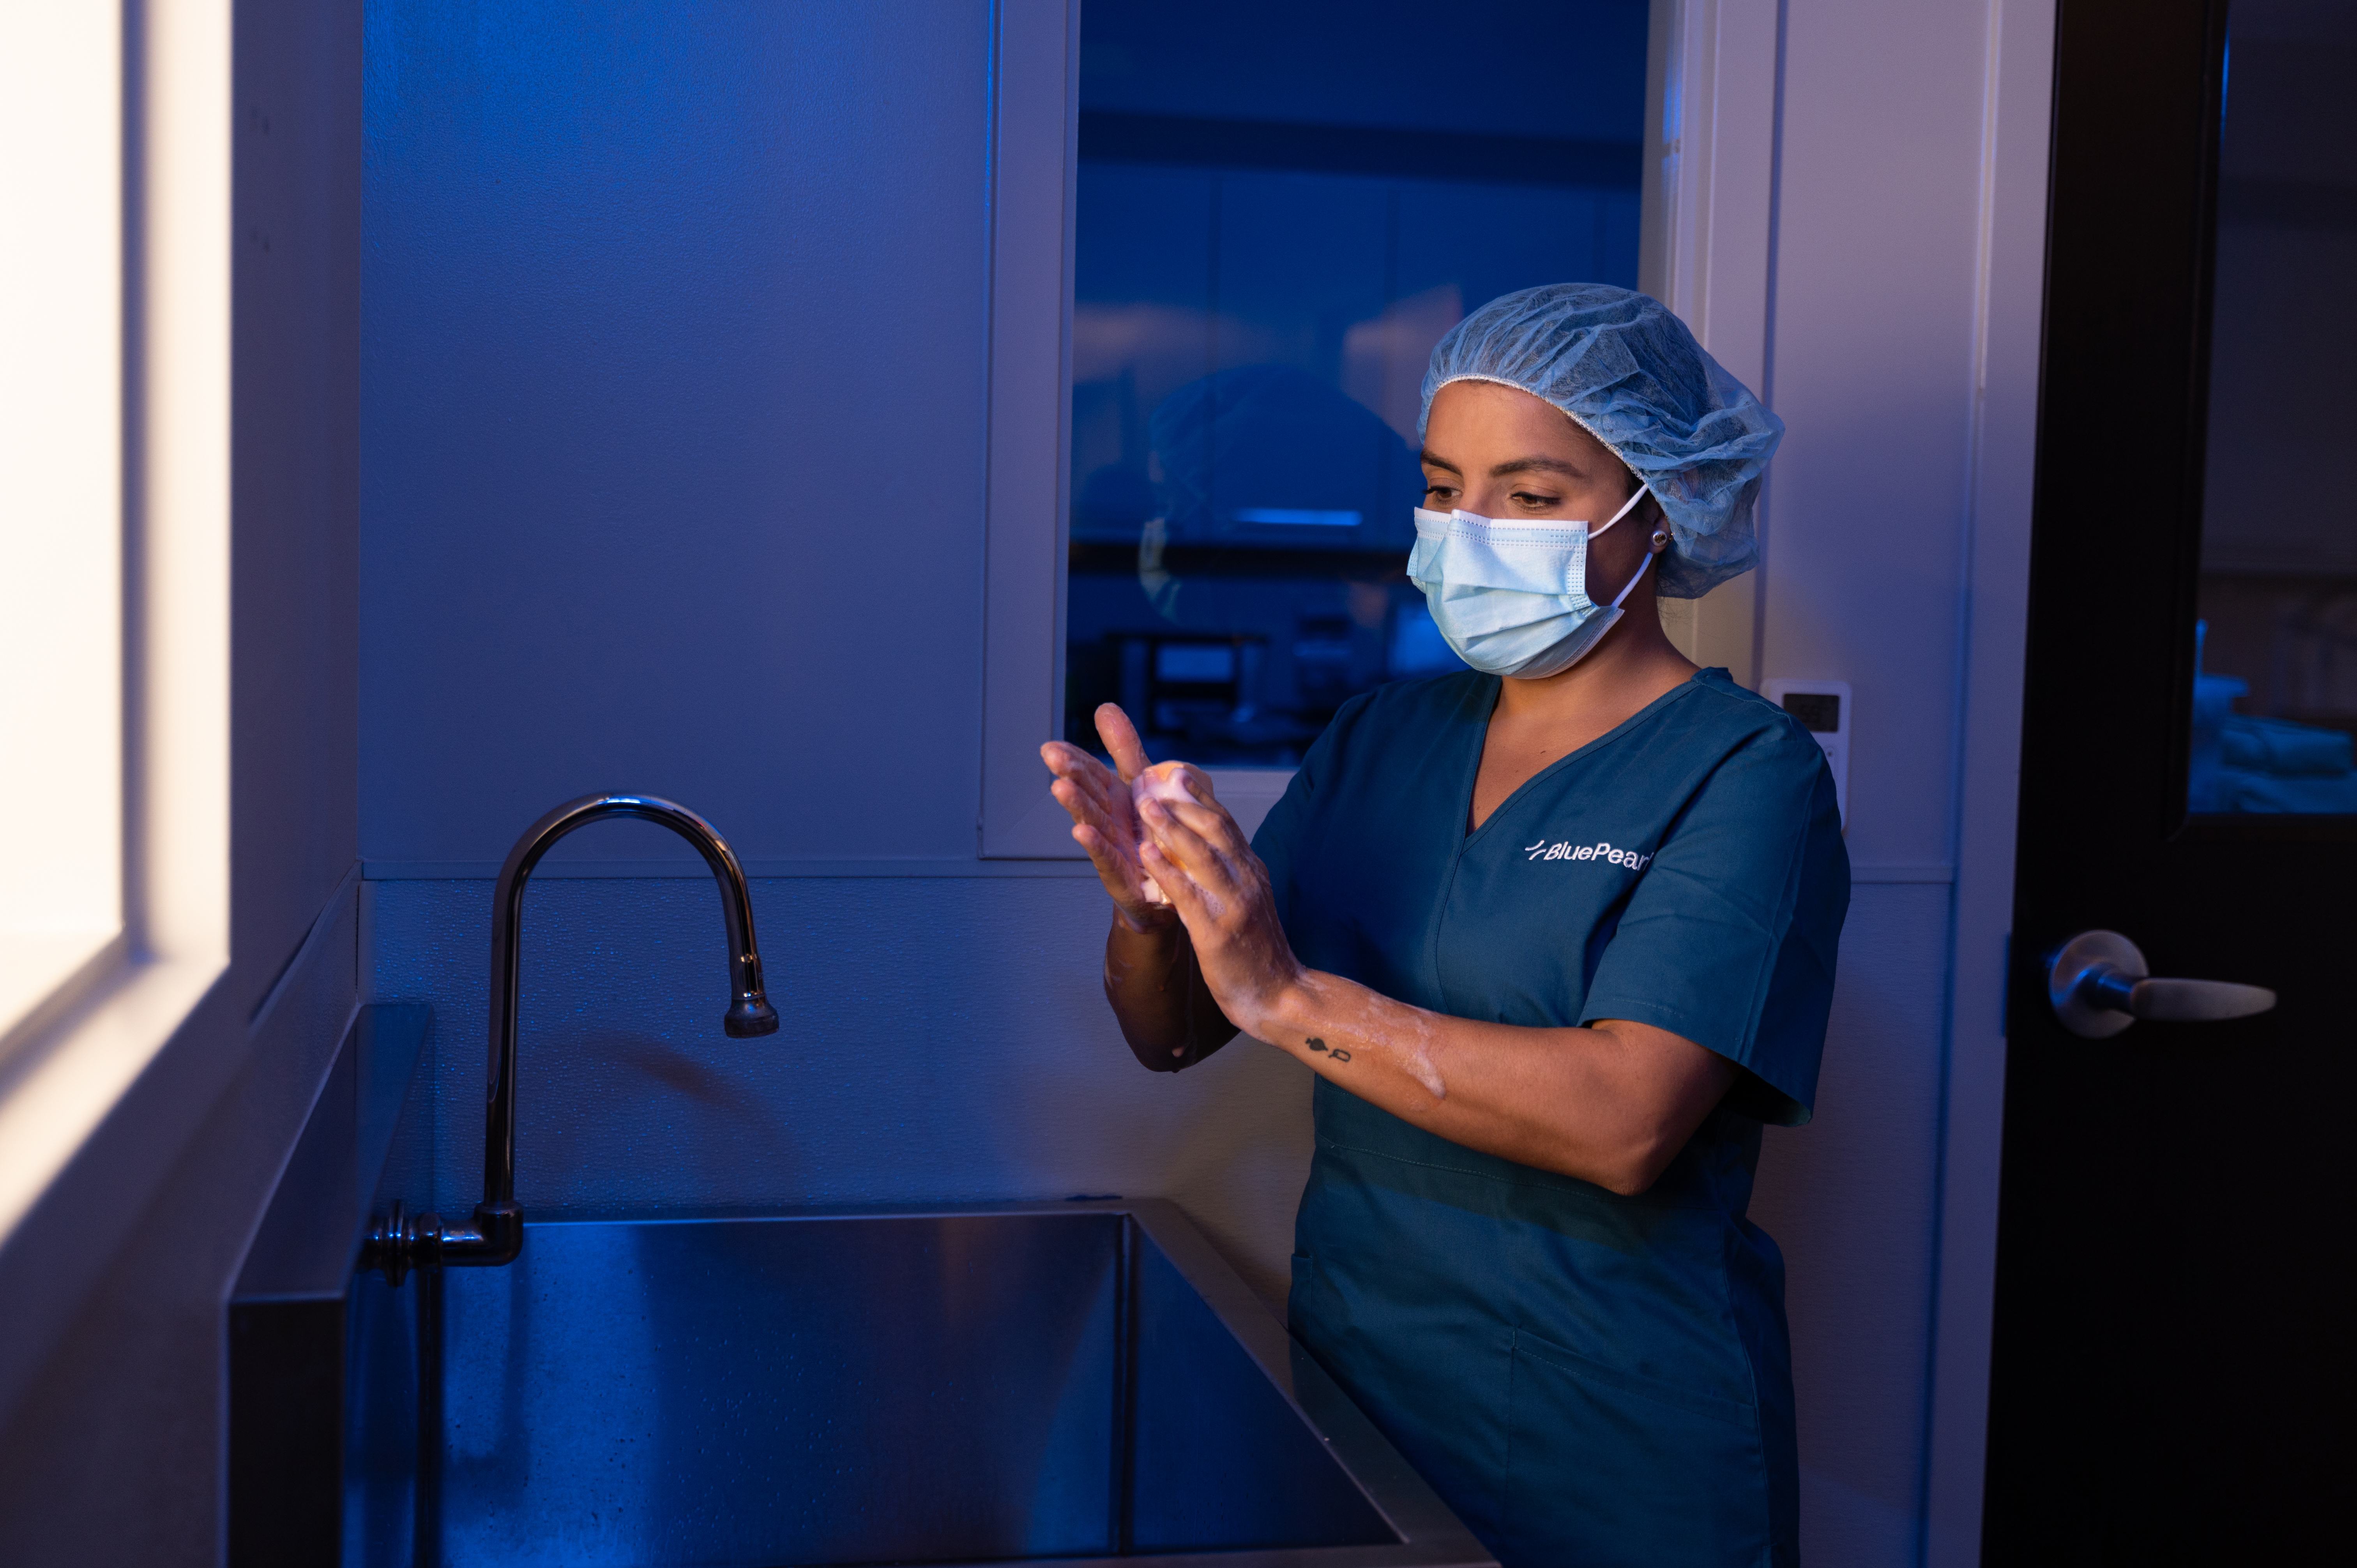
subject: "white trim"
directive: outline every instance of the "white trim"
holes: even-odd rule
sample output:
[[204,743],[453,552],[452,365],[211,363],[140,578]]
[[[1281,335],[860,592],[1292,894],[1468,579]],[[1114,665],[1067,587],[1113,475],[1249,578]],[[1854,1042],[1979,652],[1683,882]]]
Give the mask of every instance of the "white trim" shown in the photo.
[[1963,573],[1965,595],[1958,703],[1955,863],[1932,1350],[1929,1373],[1923,1551],[1926,1568],[1965,1568],[1979,1562],[2004,1085],[2006,964],[2011,915],[2045,268],[2055,0],[1989,0],[1986,61],[1973,467]]
[[129,578],[134,626],[129,679],[128,921],[135,951],[167,962],[227,961],[229,908],[232,9],[231,0],[182,0],[139,8],[144,89],[138,273],[142,306],[137,383],[144,443],[135,456]]
[[[1640,285],[1682,317],[1711,357],[1772,406],[1772,372],[1769,338],[1781,18],[1778,0],[1654,0],[1649,55],[1650,166],[1646,190]],[[1725,666],[1741,685],[1756,685],[1758,608],[1767,565],[1768,502],[1763,495],[1758,517],[1763,553],[1760,565],[1693,601],[1663,600],[1664,626],[1680,650],[1704,666]]]
[[[1059,809],[1054,855],[976,859],[947,856],[847,859],[800,857],[744,860],[741,865],[750,879],[945,878],[1094,878],[1094,871],[1063,830],[1069,820]],[[533,872],[534,880],[655,877],[709,881],[710,871],[692,854],[619,860],[549,858]],[[1255,831],[1294,776],[1290,769],[1212,769],[1216,795],[1247,834]],[[360,874],[366,881],[492,880],[501,865],[494,861],[378,861],[365,862]]]
[[999,0],[995,20],[991,149],[988,439],[980,854],[1071,858],[1070,819],[1051,798],[1037,749],[1061,729],[1073,208],[1075,199],[1079,0]]
[[[1079,861],[1070,818],[1053,800],[1038,749],[1062,728],[1072,276],[1077,166],[1079,0],[999,0],[994,42],[991,178],[989,418],[982,756],[978,853],[985,859]],[[1213,789],[1249,833],[1292,778],[1290,768],[1212,768]],[[748,873],[759,875],[977,875],[972,870],[905,872],[888,862],[825,863],[783,862]]]

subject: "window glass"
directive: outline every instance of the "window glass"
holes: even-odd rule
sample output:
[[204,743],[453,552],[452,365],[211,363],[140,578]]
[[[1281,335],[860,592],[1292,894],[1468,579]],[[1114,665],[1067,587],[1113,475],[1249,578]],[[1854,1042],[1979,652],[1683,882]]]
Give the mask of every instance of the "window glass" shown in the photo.
[[2357,105],[2347,85],[2357,73],[2357,8],[2278,0],[2235,0],[2221,153],[2199,638],[2202,657],[2196,682],[2189,806],[2197,812],[2357,812],[2357,501],[2346,481],[2357,403],[2348,367],[2357,362],[2357,315],[2348,301],[2357,265]]
[[1087,0],[1082,14],[1066,670],[1067,738],[1095,749],[1094,708],[1118,701],[1140,725],[1150,755],[1213,764],[1292,767],[1344,700],[1382,682],[1459,668],[1404,574],[1422,483],[1415,448],[1420,381],[1432,346],[1469,309],[1509,290],[1564,281],[1636,285],[1647,12],[1643,0],[1472,0],[1436,30],[1429,8],[1374,2],[1340,11],[1318,0],[1211,0],[1180,7],[1148,0]]

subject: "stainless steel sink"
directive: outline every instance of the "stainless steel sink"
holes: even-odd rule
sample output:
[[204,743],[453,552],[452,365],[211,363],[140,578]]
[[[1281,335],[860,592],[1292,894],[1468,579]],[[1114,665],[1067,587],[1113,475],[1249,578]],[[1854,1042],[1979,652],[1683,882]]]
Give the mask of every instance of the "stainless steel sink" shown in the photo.
[[506,1267],[413,1269],[398,1288],[361,1262],[397,1199],[433,1196],[434,1139],[418,1079],[433,1022],[422,1005],[364,1007],[344,1042],[232,1287],[227,1313],[229,1559],[243,1568],[341,1562],[352,1568],[490,1564],[809,1564],[1159,1561],[1331,1568],[1495,1564],[1170,1203],[1121,1199],[808,1215],[527,1219],[521,1254]]
[[533,1220],[522,1257],[511,1268],[432,1272],[396,1290],[366,1274],[351,1284],[342,1526],[347,1563],[818,1564],[1204,1557],[1236,1565],[1477,1564],[1490,1558],[1168,1202],[1110,1200],[945,1210],[686,1219]]

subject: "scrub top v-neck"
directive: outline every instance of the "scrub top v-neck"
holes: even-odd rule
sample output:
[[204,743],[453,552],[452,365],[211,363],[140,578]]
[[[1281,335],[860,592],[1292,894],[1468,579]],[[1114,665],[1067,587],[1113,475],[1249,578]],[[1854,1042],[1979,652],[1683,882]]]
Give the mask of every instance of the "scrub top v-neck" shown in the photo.
[[1737,1085],[1651,1189],[1635,1197],[1473,1151],[1411,1125],[1320,1079],[1316,1089],[1317,1147],[1297,1223],[1291,1319],[1295,1333],[1506,1564],[1788,1563],[1796,1560],[1796,1468],[1781,1254],[1746,1215],[1762,1123],[1805,1122],[1813,1095],[1849,880],[1832,781],[1819,746],[1792,717],[1712,669],[1529,779],[1469,832],[1469,804],[1499,680],[1474,671],[1378,688],[1340,712],[1255,836],[1292,946],[1304,962],[1436,1013],[1540,1028],[1627,1019],[1674,1031],[1736,1064]]

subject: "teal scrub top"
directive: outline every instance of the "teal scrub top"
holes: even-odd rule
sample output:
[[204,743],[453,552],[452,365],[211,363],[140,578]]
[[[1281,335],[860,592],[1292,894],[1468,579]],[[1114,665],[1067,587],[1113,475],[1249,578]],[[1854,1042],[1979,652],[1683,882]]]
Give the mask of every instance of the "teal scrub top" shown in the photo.
[[1295,1334],[1509,1568],[1557,1564],[1788,1564],[1797,1561],[1797,1472],[1781,1254],[1746,1214],[1763,1124],[1804,1122],[1814,1093],[1849,882],[1834,786],[1821,749],[1796,720],[1710,669],[1533,777],[1469,834],[1471,795],[1499,679],[1471,671],[1377,688],[1340,710],[1255,836],[1288,937],[1302,961],[1435,1013],[1542,1028],[1624,1019],[1674,1031],[1737,1064],[1737,1085],[1651,1189],[1635,1197],[1464,1148],[1318,1080],[1314,1164],[1298,1214],[1290,1316]]

